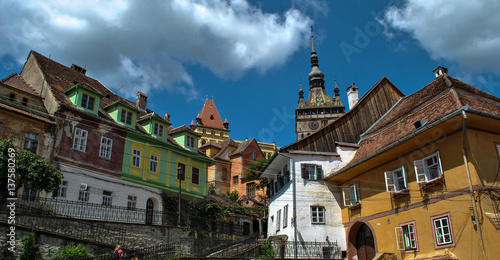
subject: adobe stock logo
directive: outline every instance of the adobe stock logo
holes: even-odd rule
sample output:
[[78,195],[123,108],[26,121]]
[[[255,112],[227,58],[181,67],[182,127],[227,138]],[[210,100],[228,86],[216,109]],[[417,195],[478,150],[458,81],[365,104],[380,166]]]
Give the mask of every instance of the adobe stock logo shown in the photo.
[[294,112],[288,114],[287,107],[288,106],[284,106],[281,111],[276,108],[272,109],[273,116],[270,120],[268,128],[263,128],[259,131],[258,135],[258,139],[264,142],[273,142],[275,135],[276,134],[284,131],[289,125],[294,123],[295,116]]
[[[383,31],[383,26],[378,19],[384,15],[385,10],[381,10],[378,12],[371,10],[370,13],[374,19],[366,23],[363,28],[356,26],[353,29],[355,33],[352,43],[340,42],[339,46],[345,59],[346,59],[347,63],[351,63],[351,56],[354,54],[360,54],[362,49],[368,47],[371,42],[371,39],[376,37],[380,35]],[[391,0],[386,6],[396,5],[401,0]]]

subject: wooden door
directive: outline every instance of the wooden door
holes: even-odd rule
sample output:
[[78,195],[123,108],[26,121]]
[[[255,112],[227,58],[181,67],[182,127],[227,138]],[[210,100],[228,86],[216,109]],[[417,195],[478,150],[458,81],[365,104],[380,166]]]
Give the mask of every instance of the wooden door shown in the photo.
[[365,224],[363,224],[358,231],[356,238],[356,245],[358,260],[372,260],[375,255],[374,239],[371,231],[369,227]]

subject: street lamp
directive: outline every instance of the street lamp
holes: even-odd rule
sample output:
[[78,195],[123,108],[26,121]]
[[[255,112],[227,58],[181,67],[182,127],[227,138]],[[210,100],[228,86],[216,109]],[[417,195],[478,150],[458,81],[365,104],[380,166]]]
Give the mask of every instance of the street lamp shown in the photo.
[[178,217],[177,226],[180,227],[181,223],[181,187],[183,174],[183,170],[184,170],[182,166],[180,164],[177,169],[177,177],[179,181],[179,185],[178,204]]

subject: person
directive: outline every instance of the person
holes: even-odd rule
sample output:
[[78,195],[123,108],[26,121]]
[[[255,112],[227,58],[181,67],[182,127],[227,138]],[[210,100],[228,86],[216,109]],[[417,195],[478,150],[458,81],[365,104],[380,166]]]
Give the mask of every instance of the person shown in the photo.
[[139,260],[138,257],[134,257],[130,260]]
[[115,260],[123,260],[123,251],[121,250],[121,246],[119,245],[118,244],[115,248],[114,253],[113,251],[112,259]]

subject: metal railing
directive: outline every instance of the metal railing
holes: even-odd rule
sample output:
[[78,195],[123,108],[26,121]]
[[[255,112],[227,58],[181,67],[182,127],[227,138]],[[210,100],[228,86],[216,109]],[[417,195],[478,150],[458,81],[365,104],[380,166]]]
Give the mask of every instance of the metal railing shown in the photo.
[[297,241],[295,246],[293,241],[270,241],[273,247],[274,255],[275,258],[295,258],[295,250],[297,253],[297,258],[310,258],[333,259],[341,259],[341,249],[336,242],[321,242]]
[[[145,224],[148,213],[146,209],[128,209],[127,207],[113,206],[107,206],[99,204],[77,201],[73,201],[61,199],[45,198],[37,198],[33,200],[25,200],[18,198],[16,202],[17,207],[22,209],[24,207],[33,208],[37,208],[44,214],[79,219],[117,222],[126,223]],[[148,214],[152,214],[151,219],[153,225],[162,225],[162,220],[163,216],[162,211],[154,210]]]

